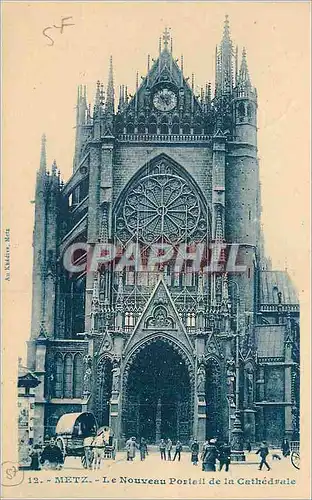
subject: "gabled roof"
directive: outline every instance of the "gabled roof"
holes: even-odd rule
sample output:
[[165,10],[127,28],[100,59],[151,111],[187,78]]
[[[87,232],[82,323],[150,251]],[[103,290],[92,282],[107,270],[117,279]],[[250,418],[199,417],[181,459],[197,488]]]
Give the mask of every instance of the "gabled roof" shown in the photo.
[[[153,335],[153,331],[164,334],[178,340],[186,349],[189,353],[193,353],[193,347],[168,289],[161,276],[155,287],[126,345],[124,350],[125,354],[130,352],[133,347],[141,341]],[[153,313],[158,306],[165,306],[168,315],[164,318],[165,322],[167,319],[167,325],[163,327],[154,323],[153,327]],[[177,339],[176,335],[176,331],[179,331],[179,335]]]
[[147,74],[143,79],[140,85],[137,83],[136,93],[131,98],[128,105],[124,106],[118,114],[128,113],[132,111],[137,103],[138,108],[144,108],[144,95],[152,90],[153,88],[162,84],[165,85],[173,86],[179,89],[183,89],[186,99],[190,103],[193,98],[193,114],[202,113],[203,111],[200,103],[198,99],[195,95],[191,87],[188,83],[188,79],[184,77],[182,69],[178,66],[177,61],[166,46],[160,53],[158,58],[154,60],[152,66],[148,70]]

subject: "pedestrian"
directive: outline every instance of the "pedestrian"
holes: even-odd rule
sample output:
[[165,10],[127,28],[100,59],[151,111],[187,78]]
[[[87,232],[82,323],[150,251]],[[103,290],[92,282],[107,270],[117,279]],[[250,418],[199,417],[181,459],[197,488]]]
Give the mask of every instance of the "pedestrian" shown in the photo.
[[173,459],[174,462],[176,458],[177,456],[179,462],[181,458],[182,444],[178,439],[175,446],[175,453]]
[[37,444],[36,443],[32,449],[31,448],[30,457],[31,459],[30,470],[40,470],[40,462],[39,464],[40,454],[41,450],[39,445]]
[[284,438],[281,446],[281,450],[284,457],[286,457],[290,455],[290,445],[288,439]]
[[147,444],[144,438],[142,437],[140,441],[139,447],[140,453],[140,457],[141,461],[145,460],[147,453]]
[[61,469],[64,462],[64,458],[61,449],[57,446],[55,442],[54,437],[51,437],[49,444],[45,446],[40,459],[40,463],[47,469]]
[[246,450],[247,448],[248,453],[250,453],[252,448],[251,449],[251,445],[250,441],[247,441],[246,446]]
[[168,461],[171,461],[171,454],[172,446],[172,442],[170,438],[168,438],[166,444],[166,448]]
[[192,444],[191,447],[191,461],[193,465],[197,466],[198,464],[199,446],[199,444],[197,440],[195,439]]
[[213,439],[212,439],[208,442],[206,441],[203,446],[202,457],[202,470],[205,471],[215,471],[216,469],[216,461],[218,454],[217,448],[215,444],[217,440]]
[[231,458],[231,449],[230,445],[226,442],[224,442],[219,448],[219,452],[218,456],[219,460],[219,470],[220,472],[225,464],[225,471],[228,472]]
[[127,456],[127,461],[133,461],[134,457],[135,459],[137,445],[135,437],[131,437],[131,438],[127,440],[126,444]]
[[164,439],[161,439],[159,444],[159,448],[161,460],[166,460],[166,443]]
[[256,454],[260,454],[261,460],[259,467],[259,471],[260,469],[261,471],[264,464],[266,466],[268,471],[271,469],[269,465],[268,464],[266,459],[269,453],[269,450],[266,441],[263,441],[263,443],[261,443],[260,447],[257,451]]

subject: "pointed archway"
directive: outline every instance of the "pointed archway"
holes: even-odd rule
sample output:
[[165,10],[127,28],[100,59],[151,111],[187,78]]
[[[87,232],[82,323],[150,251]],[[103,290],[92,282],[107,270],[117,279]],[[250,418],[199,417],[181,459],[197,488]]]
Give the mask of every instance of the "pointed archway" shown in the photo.
[[187,444],[192,436],[193,412],[193,377],[186,359],[175,345],[171,343],[165,338],[158,336],[143,345],[134,352],[125,368],[123,380],[123,405],[122,414],[123,432],[126,438],[130,436],[143,437],[151,444],[158,443],[161,438],[170,438],[174,441],[178,439]]

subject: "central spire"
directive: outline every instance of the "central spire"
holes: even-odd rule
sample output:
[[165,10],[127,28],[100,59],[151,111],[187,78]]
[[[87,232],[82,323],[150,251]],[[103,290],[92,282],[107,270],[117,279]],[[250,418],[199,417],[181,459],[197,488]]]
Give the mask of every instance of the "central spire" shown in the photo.
[[223,32],[223,36],[219,47],[216,48],[216,96],[228,96],[231,94],[233,87],[233,46],[232,41],[230,36],[230,32],[229,19],[227,14],[225,17]]

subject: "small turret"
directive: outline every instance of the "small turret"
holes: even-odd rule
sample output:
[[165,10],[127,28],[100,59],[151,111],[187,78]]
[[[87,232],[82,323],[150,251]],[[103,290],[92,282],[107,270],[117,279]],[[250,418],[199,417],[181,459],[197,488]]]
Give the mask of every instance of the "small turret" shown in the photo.
[[237,77],[236,87],[233,92],[233,104],[234,126],[234,139],[241,142],[249,143],[256,146],[257,142],[257,96],[256,89],[252,87],[251,81],[248,68],[246,52],[245,48],[243,48],[240,68]]

